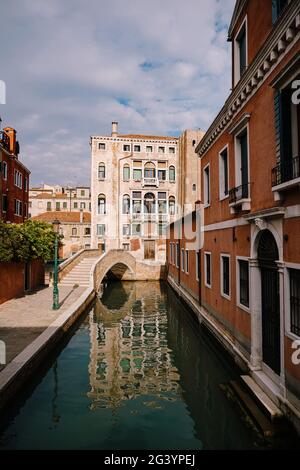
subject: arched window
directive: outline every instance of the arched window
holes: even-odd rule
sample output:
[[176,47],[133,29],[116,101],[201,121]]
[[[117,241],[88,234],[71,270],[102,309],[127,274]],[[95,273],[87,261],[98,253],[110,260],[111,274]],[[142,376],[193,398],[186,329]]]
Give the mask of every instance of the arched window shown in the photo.
[[125,164],[123,167],[123,181],[129,181],[130,179],[130,168],[128,164]]
[[169,199],[169,214],[171,215],[175,215],[175,198],[174,196],[170,196]]
[[169,169],[169,181],[174,182],[175,182],[175,168],[174,166],[170,166]]
[[146,193],[144,197],[144,213],[147,214],[154,214],[155,212],[155,197],[153,193]]
[[147,178],[155,178],[156,176],[156,171],[154,163],[150,162],[147,162],[144,167],[144,177]]
[[104,180],[105,178],[105,165],[104,163],[100,163],[98,167],[98,179],[100,180]]
[[105,214],[106,214],[106,199],[105,195],[101,194],[98,197],[98,214],[102,215]]
[[130,196],[128,195],[124,195],[123,198],[123,202],[122,206],[123,210],[123,214],[130,214]]

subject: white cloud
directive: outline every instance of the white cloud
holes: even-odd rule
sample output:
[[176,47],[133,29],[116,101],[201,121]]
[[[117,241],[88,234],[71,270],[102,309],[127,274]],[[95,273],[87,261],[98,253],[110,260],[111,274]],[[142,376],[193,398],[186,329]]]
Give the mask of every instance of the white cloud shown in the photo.
[[21,158],[32,171],[32,182],[48,181],[88,183],[89,179],[89,135],[110,133],[110,122],[118,119],[121,132],[174,133],[190,127],[206,129],[230,91],[230,52],[226,37],[226,28],[233,10],[234,0],[163,0],[88,0],[84,3],[80,0],[15,0],[1,6],[1,17],[7,19],[1,24],[0,39],[5,46],[1,49],[2,73],[7,86],[7,104],[0,109],[4,123],[17,128],[21,145]]

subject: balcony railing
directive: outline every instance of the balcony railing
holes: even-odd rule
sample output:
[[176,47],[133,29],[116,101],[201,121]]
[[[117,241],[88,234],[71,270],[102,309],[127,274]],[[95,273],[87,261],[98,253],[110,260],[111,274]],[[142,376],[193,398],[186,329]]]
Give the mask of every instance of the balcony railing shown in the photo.
[[4,149],[9,150],[9,145],[10,141],[8,136],[4,131],[0,131],[0,143]]
[[244,199],[248,199],[249,197],[249,191],[250,183],[249,183],[230,189],[229,194],[229,204],[233,204],[238,203],[238,202],[243,200]]
[[293,180],[300,177],[300,157],[297,156],[288,161],[283,161],[276,166],[272,170],[272,186],[274,187]]
[[147,178],[143,178],[143,186],[146,187],[146,186],[149,187],[158,187],[159,185],[158,179],[156,178],[149,178],[145,177]]

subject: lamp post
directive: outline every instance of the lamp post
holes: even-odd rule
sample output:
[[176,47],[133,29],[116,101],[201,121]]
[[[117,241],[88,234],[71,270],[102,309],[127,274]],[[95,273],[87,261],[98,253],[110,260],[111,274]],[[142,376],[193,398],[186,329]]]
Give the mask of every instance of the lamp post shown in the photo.
[[58,279],[58,237],[59,233],[60,221],[56,218],[52,223],[54,232],[55,234],[55,242],[54,259],[54,263],[53,284],[53,310],[58,310],[60,306],[59,305],[59,300]]

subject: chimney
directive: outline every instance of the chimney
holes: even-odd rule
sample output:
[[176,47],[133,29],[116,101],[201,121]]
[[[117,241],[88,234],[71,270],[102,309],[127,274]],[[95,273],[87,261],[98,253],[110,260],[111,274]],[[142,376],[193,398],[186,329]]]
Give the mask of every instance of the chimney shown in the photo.
[[114,121],[113,123],[112,121],[112,129],[111,136],[113,137],[117,137],[118,135],[118,122]]
[[7,135],[9,139],[9,152],[12,154],[17,155],[17,147],[16,134],[16,130],[10,127],[6,127],[5,129],[4,127],[4,131]]

